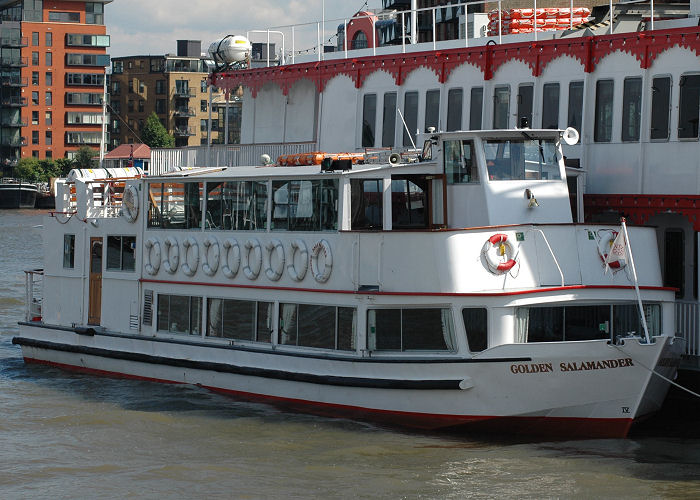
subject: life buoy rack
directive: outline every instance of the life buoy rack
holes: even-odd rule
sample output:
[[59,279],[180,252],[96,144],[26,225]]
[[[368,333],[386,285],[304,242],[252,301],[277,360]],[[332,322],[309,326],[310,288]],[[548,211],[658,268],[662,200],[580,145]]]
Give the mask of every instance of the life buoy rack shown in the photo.
[[[295,281],[302,281],[307,274],[309,263],[309,259],[307,247],[304,241],[300,239],[296,239],[291,242],[291,249],[289,262],[287,266],[287,271],[291,279]],[[299,255],[299,259],[300,265],[298,269],[295,263],[297,252]]]
[[[266,251],[265,256],[265,275],[272,281],[278,281],[282,276],[284,272],[285,262],[285,254],[283,245],[281,241],[277,239],[273,239],[267,243],[265,247]],[[277,262],[273,269],[273,251],[276,255]]]
[[162,264],[165,271],[170,274],[174,274],[177,270],[179,266],[179,244],[176,238],[172,236],[165,238]]
[[228,238],[223,242],[224,254],[223,261],[221,269],[223,274],[229,279],[233,279],[237,274],[239,270],[241,262],[241,249],[236,239]]
[[147,239],[145,243],[144,262],[145,260],[145,271],[150,275],[154,275],[158,273],[161,263],[161,249],[159,239],[151,237]]
[[262,267],[262,254],[260,242],[257,239],[253,238],[246,241],[242,254],[244,258],[244,264],[243,271],[246,277],[251,280],[256,280]]
[[[320,283],[324,283],[328,281],[332,270],[333,263],[331,249],[329,243],[325,240],[321,240],[312,247],[310,262],[312,274],[315,280]],[[323,256],[323,267],[321,270],[319,263],[321,256]]]
[[498,233],[489,237],[482,248],[482,254],[487,264],[489,271],[495,274],[502,274],[511,270],[517,263],[514,257],[515,253],[512,244],[509,242],[506,234]]
[[[606,231],[599,231],[599,236],[601,232],[604,234],[600,238],[598,245],[598,249],[599,257],[604,264],[612,248],[613,244],[619,233],[618,231],[612,230],[604,230]],[[624,259],[614,258],[616,259],[609,262],[608,266],[614,270],[620,270],[626,266],[626,262]]]
[[[182,266],[181,266],[184,273],[189,276],[194,276],[198,268],[200,256],[199,246],[196,240],[192,237],[189,237],[183,241],[184,253]],[[193,257],[190,259],[190,254]]]
[[209,236],[203,241],[202,264],[202,271],[209,276],[214,276],[219,268],[220,262],[220,248],[218,240],[213,236]]

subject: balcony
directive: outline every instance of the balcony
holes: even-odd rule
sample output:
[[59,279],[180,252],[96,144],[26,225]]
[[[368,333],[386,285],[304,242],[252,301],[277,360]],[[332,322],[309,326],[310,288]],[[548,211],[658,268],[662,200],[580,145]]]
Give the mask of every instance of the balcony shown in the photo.
[[176,88],[174,91],[174,96],[178,98],[194,98],[196,95],[195,91],[191,89],[187,88]]
[[3,118],[1,119],[0,120],[0,126],[5,127],[25,127],[27,126],[27,122],[25,120],[9,118]]
[[0,46],[6,48],[22,48],[28,46],[28,37],[2,37],[0,40]]
[[22,107],[27,106],[27,101],[26,97],[14,96],[1,97],[0,102],[3,106],[16,107]]
[[24,57],[0,57],[0,66],[9,67],[24,67],[28,66],[28,58]]
[[3,76],[0,82],[2,86],[11,87],[24,87],[28,86],[28,78],[24,77],[16,76]]
[[193,117],[195,116],[195,112],[193,108],[185,108],[181,107],[179,108],[175,108],[174,110],[174,114],[175,116],[184,117]]
[[22,147],[27,146],[27,142],[26,137],[20,137],[17,136],[13,137],[4,137],[0,138],[0,145],[12,147]]
[[185,137],[194,136],[196,135],[194,127],[178,127],[174,129],[174,136],[177,137]]

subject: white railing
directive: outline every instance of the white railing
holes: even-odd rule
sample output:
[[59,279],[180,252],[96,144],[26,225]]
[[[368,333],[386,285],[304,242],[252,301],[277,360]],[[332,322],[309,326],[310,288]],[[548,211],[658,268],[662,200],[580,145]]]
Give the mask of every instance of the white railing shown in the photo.
[[700,305],[698,302],[676,301],[676,335],[686,340],[686,354],[696,356],[700,355]]
[[41,321],[42,313],[43,270],[38,269],[36,270],[25,270],[25,317],[26,321]]

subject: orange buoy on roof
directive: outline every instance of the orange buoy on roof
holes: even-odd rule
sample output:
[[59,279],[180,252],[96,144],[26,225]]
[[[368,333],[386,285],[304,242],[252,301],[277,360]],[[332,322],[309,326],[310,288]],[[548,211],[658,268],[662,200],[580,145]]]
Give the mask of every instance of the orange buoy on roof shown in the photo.
[[325,158],[329,158],[333,160],[349,160],[354,164],[356,164],[362,160],[364,160],[364,153],[329,153],[318,151],[315,152],[302,153],[287,155],[280,155],[277,160],[277,164],[280,166],[300,166],[321,165]]

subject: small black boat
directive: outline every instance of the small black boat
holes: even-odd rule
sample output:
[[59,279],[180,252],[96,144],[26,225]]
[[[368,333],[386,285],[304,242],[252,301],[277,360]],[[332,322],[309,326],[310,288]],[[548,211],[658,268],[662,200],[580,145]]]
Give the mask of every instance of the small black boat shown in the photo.
[[34,208],[38,189],[36,184],[31,183],[12,178],[4,177],[0,179],[0,209]]

